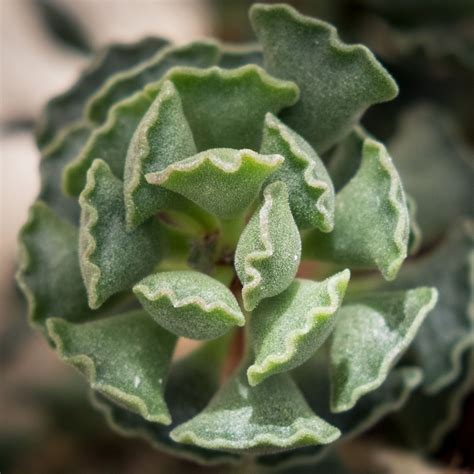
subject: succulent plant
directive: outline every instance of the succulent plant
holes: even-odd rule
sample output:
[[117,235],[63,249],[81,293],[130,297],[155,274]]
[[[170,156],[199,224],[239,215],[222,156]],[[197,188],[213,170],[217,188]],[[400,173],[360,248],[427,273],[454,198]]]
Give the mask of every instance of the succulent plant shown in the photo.
[[[279,468],[320,459],[336,441],[354,436],[401,407],[416,389],[435,404],[437,395],[466,370],[474,336],[472,316],[465,315],[469,297],[465,256],[473,244],[470,224],[462,224],[435,254],[417,256],[399,271],[405,259],[419,248],[420,232],[416,223],[414,199],[407,195],[387,148],[359,125],[366,108],[397,96],[397,84],[365,46],[343,44],[332,25],[303,16],[288,6],[255,4],[249,14],[260,45],[237,47],[206,40],[176,47],[154,37],[129,45],[115,45],[104,51],[70,90],[49,102],[38,126],[37,140],[41,153],[41,192],[20,235],[21,252],[18,281],[28,301],[30,323],[42,332],[61,359],[83,372],[93,392],[93,402],[120,432],[144,437],[160,449],[205,464],[238,463],[251,459],[255,467]],[[433,242],[451,221],[449,207],[435,213],[422,198],[420,222]],[[173,358],[179,337],[204,341],[184,358]],[[443,317],[459,319],[443,334]],[[448,258],[451,271],[440,279]],[[417,187],[412,183],[409,189],[417,199]],[[440,286],[441,304],[435,307]],[[443,292],[455,297],[443,300]]]

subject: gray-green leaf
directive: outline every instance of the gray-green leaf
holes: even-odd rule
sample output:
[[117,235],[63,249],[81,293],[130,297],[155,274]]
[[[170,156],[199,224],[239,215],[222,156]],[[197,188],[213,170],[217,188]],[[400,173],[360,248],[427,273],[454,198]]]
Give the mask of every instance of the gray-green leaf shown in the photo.
[[220,218],[229,219],[237,217],[243,213],[259,194],[263,181],[283,164],[284,158],[280,155],[262,155],[247,149],[239,150],[224,148],[207,150],[189,158],[171,164],[162,171],[147,174],[145,178],[148,182],[178,193],[186,197]]
[[143,306],[156,322],[176,335],[194,339],[211,339],[221,336],[235,326],[244,326],[245,319],[234,296],[230,290],[221,283],[207,275],[194,271],[172,271],[151,274],[134,286],[133,290]]
[[283,182],[279,181],[266,186],[263,195],[263,203],[253,216],[244,230],[238,243],[235,256],[235,267],[240,280],[243,285],[242,295],[245,309],[253,310],[262,299],[278,295],[290,285],[297,272],[301,255],[301,240],[288,203],[288,192],[286,186]]
[[130,230],[142,223],[157,212],[160,208],[172,207],[175,201],[181,198],[175,194],[161,187],[149,185],[145,178],[146,173],[159,172],[169,165],[195,154],[197,150],[191,130],[184,114],[180,97],[172,82],[165,80],[156,98],[138,125],[131,140],[126,158],[124,176],[124,196],[127,226]]
[[79,247],[81,271],[86,286],[90,308],[97,308],[113,294],[129,288],[137,281],[151,271],[160,260],[159,237],[159,228],[157,222],[151,220],[130,233],[126,231],[122,182],[113,175],[108,165],[101,160],[95,160],[87,173],[87,182],[79,200],[82,209]]
[[171,437],[176,441],[207,448],[233,452],[242,452],[254,454],[276,452],[307,445],[331,443],[341,435],[338,430],[314,414],[310,409],[293,380],[286,374],[279,374],[254,387],[249,386],[244,369],[239,371],[216,394],[205,409],[200,414],[171,431]]
[[337,319],[335,315],[342,301],[350,276],[348,269],[321,282],[297,279],[282,293],[275,297],[264,300],[252,314],[249,333],[255,355],[255,361],[248,369],[247,374],[250,385],[254,386],[274,374],[290,370],[305,362],[322,345],[333,329]]
[[30,208],[28,220],[20,232],[19,239],[20,253],[17,280],[28,302],[28,315],[30,323],[37,328],[44,330],[45,321],[52,316],[60,317],[72,321],[82,320],[91,317],[93,313],[88,306],[86,290],[80,273],[78,251],[78,229],[68,222],[59,218],[55,213],[42,202],[37,202]]
[[301,228],[316,227],[325,232],[332,231],[334,224],[334,211],[335,201],[333,184],[323,163],[311,146],[296,133],[280,121],[272,114],[268,113],[265,118],[265,122],[262,143],[260,153],[278,153],[285,157],[285,161],[279,170],[270,177],[268,182],[279,180],[283,181],[288,186],[290,207],[296,223]]
[[348,133],[368,107],[373,104],[393,99],[397,95],[398,89],[395,82],[367,48],[361,45],[347,45],[340,40],[334,27],[322,21],[303,16],[287,5],[270,5],[256,4],[250,10],[251,22],[264,52],[264,63],[267,70],[278,77],[296,82],[301,89],[301,100],[294,106],[282,113],[282,119],[293,129],[302,135],[318,152],[322,153]]
[[311,231],[304,240],[304,254],[311,257],[327,260],[349,266],[370,268],[377,267],[387,280],[393,280],[407,255],[409,232],[409,216],[405,197],[399,176],[384,146],[375,140],[368,138],[363,142],[362,159],[358,172],[336,196],[335,227],[332,233],[322,233],[316,230]]
[[412,290],[387,293],[376,293],[366,296],[356,297],[340,309],[331,342],[330,358],[331,362],[331,409],[335,412],[347,411],[353,407],[362,396],[379,387],[386,378],[391,368],[413,340],[424,319],[437,303],[437,291],[432,288],[418,288]]
[[171,419],[163,395],[169,365],[176,340],[176,337],[161,328],[143,311],[135,311],[84,324],[73,324],[58,318],[48,319],[47,326],[49,335],[54,342],[60,358],[75,367],[85,375],[93,389],[98,391],[129,409],[138,413],[147,420],[164,424],[171,424]]

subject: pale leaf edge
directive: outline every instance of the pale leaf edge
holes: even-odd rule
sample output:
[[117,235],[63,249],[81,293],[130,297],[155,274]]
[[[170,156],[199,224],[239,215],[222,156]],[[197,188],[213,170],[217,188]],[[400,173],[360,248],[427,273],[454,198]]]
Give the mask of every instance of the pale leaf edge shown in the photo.
[[376,389],[383,383],[391,369],[392,365],[396,361],[398,356],[407,349],[415,337],[421,325],[428,314],[432,310],[436,304],[438,299],[438,291],[434,288],[424,287],[420,287],[409,291],[415,291],[425,289],[429,290],[431,294],[428,302],[419,308],[408,331],[390,351],[386,353],[378,369],[377,377],[369,382],[358,386],[352,390],[349,399],[344,403],[335,403],[333,392],[333,384],[331,384],[330,409],[334,413],[340,413],[349,410],[354,407],[359,399],[364,395]]
[[305,320],[303,327],[289,332],[286,339],[283,352],[278,355],[274,354],[268,355],[263,361],[258,364],[255,363],[248,368],[247,373],[248,381],[251,386],[255,386],[269,376],[272,367],[284,364],[290,361],[293,354],[297,352],[299,342],[313,329],[314,323],[320,316],[330,316],[334,314],[340,305],[350,278],[350,270],[347,269],[329,278],[328,286],[328,290],[330,301],[329,305],[316,307],[311,307],[306,313],[304,318]]
[[61,337],[57,332],[55,326],[57,323],[62,324],[67,322],[61,318],[48,318],[46,324],[48,333],[55,346],[61,360],[72,366],[86,377],[92,389],[98,391],[127,406],[131,407],[146,420],[166,425],[171,424],[171,418],[163,398],[163,409],[167,412],[159,415],[152,415],[146,403],[141,397],[130,394],[112,385],[102,383],[97,381],[96,366],[92,358],[85,354],[67,356],[63,341]]

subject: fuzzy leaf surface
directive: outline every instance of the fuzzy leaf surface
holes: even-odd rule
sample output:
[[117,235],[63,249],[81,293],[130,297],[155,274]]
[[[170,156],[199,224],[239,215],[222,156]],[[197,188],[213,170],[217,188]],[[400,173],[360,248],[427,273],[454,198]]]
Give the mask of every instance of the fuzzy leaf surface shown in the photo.
[[90,65],[82,74],[74,85],[67,91],[48,102],[40,118],[36,132],[37,143],[41,148],[50,142],[61,129],[80,119],[85,105],[90,96],[94,94],[105,82],[110,77],[118,71],[127,69],[151,57],[168,44],[163,38],[148,37],[134,43],[126,44],[116,44],[106,48],[99,52]]
[[181,194],[202,207],[209,212],[221,218],[226,219],[237,217],[243,213],[255,199],[259,193],[263,182],[280,167],[285,159],[280,155],[262,155],[247,149],[237,150],[225,148],[207,150],[189,158],[171,164],[162,171],[147,174],[145,178],[148,182]]
[[413,340],[424,319],[436,304],[437,292],[432,288],[418,288],[412,290],[388,293],[378,293],[354,298],[340,309],[331,342],[330,360],[331,374],[331,407],[334,412],[342,412],[351,409],[362,396],[379,387],[386,378],[391,368]]
[[[182,100],[184,111],[192,130],[198,151],[204,151],[211,148],[259,149],[264,118],[267,112],[277,113],[282,109],[295,103],[299,96],[299,89],[293,82],[277,79],[271,76],[263,69],[258,66],[250,64],[239,68],[230,70],[216,67],[206,69],[176,68],[167,75],[167,79],[171,80],[177,89]],[[147,88],[150,94],[155,94],[160,84],[149,84]]]
[[209,276],[196,271],[172,271],[152,274],[143,279],[132,289],[145,309],[157,323],[176,335],[194,339],[214,339],[229,331],[233,326],[244,326],[245,319],[233,294],[226,286]]
[[28,302],[28,315],[30,323],[43,331],[47,319],[54,316],[59,317],[72,321],[87,319],[93,314],[87,303],[87,296],[79,267],[78,246],[78,230],[69,222],[60,218],[45,203],[37,202],[30,208],[28,220],[20,232],[19,239],[20,253],[19,258],[20,262],[17,277],[18,283]]
[[274,374],[291,370],[304,362],[312,356],[324,342],[333,329],[337,319],[336,313],[342,301],[350,276],[348,269],[321,282],[297,279],[282,293],[272,298],[264,300],[252,314],[249,332],[255,356],[255,361],[248,369],[247,374],[250,385],[254,386]]
[[382,144],[371,139],[365,139],[362,153],[362,160],[357,173],[336,196],[335,227],[332,233],[324,233],[314,230],[305,239],[304,250],[308,257],[318,258],[349,266],[367,268],[378,268],[386,280],[393,280],[407,255],[409,232],[409,214],[400,178],[386,150]]
[[181,66],[187,66],[199,68],[204,68],[215,64],[219,57],[219,47],[214,41],[197,41],[185,45],[165,47],[148,60],[131,69],[116,74],[99,89],[89,101],[87,105],[86,116],[93,123],[100,124],[104,122],[111,107],[118,102],[140,90],[150,83],[161,79],[167,71],[174,67]]
[[254,387],[250,387],[244,370],[239,370],[217,393],[201,413],[172,431],[170,436],[176,441],[196,445],[201,447],[226,451],[251,453],[276,452],[312,444],[327,444],[338,438],[341,433],[312,412],[293,380],[286,374],[279,374]]
[[124,196],[127,225],[130,230],[134,228],[156,213],[160,209],[172,206],[180,197],[161,187],[149,185],[145,178],[145,174],[161,171],[169,165],[193,155],[197,152],[192,133],[183,111],[181,100],[177,91],[172,82],[165,80],[156,98],[138,125],[133,135],[126,157],[124,176]]
[[334,217],[335,197],[332,182],[324,165],[320,158],[307,142],[295,132],[285,125],[270,113],[266,115],[262,143],[260,153],[278,153],[285,157],[285,161],[279,170],[270,177],[268,182],[281,180],[288,186],[290,207],[296,223],[301,228],[315,227],[325,232],[332,231],[334,224]]
[[243,285],[242,296],[245,309],[253,310],[262,299],[278,295],[290,285],[296,274],[299,265],[301,254],[301,240],[288,203],[288,192],[285,184],[280,181],[271,184],[266,187],[263,194],[263,203],[254,214],[242,233],[238,243],[235,255],[235,267],[239,278]]
[[82,324],[73,324],[59,318],[52,318],[47,321],[48,334],[54,342],[60,358],[80,371],[85,375],[92,388],[140,415],[147,420],[164,424],[170,424],[171,418],[163,396],[166,379],[176,337],[158,326],[144,311],[136,311]]
[[79,245],[81,271],[87,291],[90,308],[98,308],[113,294],[129,288],[137,281],[152,270],[160,260],[159,239],[159,228],[156,222],[148,222],[129,234],[126,230],[122,182],[115,177],[106,163],[101,160],[95,160],[88,172],[86,185],[79,200],[82,212]]
[[393,99],[399,93],[395,82],[367,48],[361,45],[347,45],[340,40],[334,27],[322,21],[303,16],[287,5],[271,5],[257,4],[250,9],[250,17],[256,35],[263,48],[265,67],[271,75],[296,82],[301,90],[301,100],[294,106],[282,113],[281,118],[294,130],[302,135],[315,149],[318,153],[322,153],[347,134],[370,105]]
[[127,436],[137,436],[146,440],[159,449],[166,452],[203,465],[213,465],[225,463],[234,463],[239,460],[237,455],[198,447],[175,442],[170,438],[169,434],[175,427],[193,417],[203,410],[219,387],[219,372],[221,368],[227,347],[226,341],[222,338],[207,343],[172,365],[165,389],[165,399],[172,418],[171,424],[166,426],[148,421],[141,416],[123,408],[97,393],[94,394],[94,405],[103,412],[111,426],[118,432]]

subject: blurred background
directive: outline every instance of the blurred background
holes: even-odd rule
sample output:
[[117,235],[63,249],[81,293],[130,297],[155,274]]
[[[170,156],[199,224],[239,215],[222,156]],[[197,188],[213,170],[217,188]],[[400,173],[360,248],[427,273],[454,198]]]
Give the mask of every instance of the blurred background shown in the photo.
[[[16,235],[39,188],[38,169],[39,156],[34,143],[34,126],[41,109],[49,98],[67,89],[75,80],[97,49],[112,42],[127,42],[149,35],[163,36],[177,43],[210,36],[230,42],[254,41],[247,15],[249,0],[0,0],[0,132],[1,267],[0,272],[0,473],[98,473],[209,472],[174,460],[153,450],[142,441],[121,438],[110,431],[101,417],[90,408],[85,387],[73,371],[59,362],[43,340],[27,327],[24,304],[15,286],[13,278],[16,262]],[[397,101],[372,108],[363,120],[367,128],[381,139],[388,140],[394,135],[400,116],[428,103],[449,118],[464,148],[474,147],[474,0],[286,0],[300,11],[333,22],[346,42],[361,42],[370,47],[399,83],[401,92]],[[430,462],[408,453],[365,441],[351,442],[341,452],[357,472],[371,472],[418,473],[465,472],[470,463],[474,464],[472,442],[474,434],[468,424],[473,412],[472,396],[465,403],[465,415]]]

